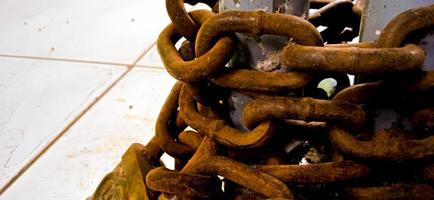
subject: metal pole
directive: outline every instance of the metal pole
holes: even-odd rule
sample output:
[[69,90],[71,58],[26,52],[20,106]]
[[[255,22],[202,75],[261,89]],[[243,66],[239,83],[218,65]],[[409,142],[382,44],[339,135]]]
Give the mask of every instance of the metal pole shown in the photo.
[[[287,37],[271,35],[263,35],[259,37],[253,37],[252,35],[243,33],[235,33],[239,40],[238,50],[229,64],[231,67],[236,66],[247,66],[255,70],[264,71],[279,71],[283,72],[287,71],[284,67],[279,64],[277,55],[282,48],[287,45],[290,40]],[[310,0],[220,0],[220,12],[235,10],[263,10],[269,12],[278,12],[284,14],[291,14],[308,19],[309,6]],[[231,108],[230,115],[235,127],[239,128],[241,130],[247,130],[247,128],[242,125],[240,117],[244,107],[251,99],[250,97],[241,93],[233,90],[228,100]]]

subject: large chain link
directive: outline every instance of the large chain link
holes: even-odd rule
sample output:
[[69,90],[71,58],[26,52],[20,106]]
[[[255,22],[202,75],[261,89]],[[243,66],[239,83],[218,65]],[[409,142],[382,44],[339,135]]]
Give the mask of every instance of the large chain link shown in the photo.
[[[183,3],[195,4],[200,2],[216,8],[216,0],[202,1],[166,0],[168,13],[172,21],[161,33],[157,43],[159,52],[168,73],[178,80],[168,97],[158,117],[155,136],[150,145],[147,159],[156,162],[162,154],[155,147],[155,142],[165,152],[176,159],[175,171],[158,166],[146,175],[146,186],[153,192],[161,193],[159,199],[170,199],[174,197],[185,199],[207,198],[214,199],[434,199],[434,72],[420,71],[425,59],[425,51],[419,45],[410,43],[414,32],[432,30],[434,26],[434,5],[409,10],[395,17],[386,27],[375,43],[344,44],[358,35],[362,5],[363,1],[335,0],[311,0],[311,7],[319,10],[307,20],[295,16],[261,11],[231,11],[220,13],[202,10],[187,13]],[[283,72],[254,70],[247,66],[225,67],[236,51],[237,40],[234,33],[250,33],[255,39],[264,34],[286,36],[292,42],[278,52],[276,62],[290,70]],[[230,91],[238,91],[252,98],[243,109],[241,117],[245,130],[236,129],[228,116],[230,110],[227,99]],[[393,109],[400,114],[404,122],[387,129],[375,130],[373,111],[386,108]],[[318,83],[327,78],[334,78],[337,83],[334,93],[327,95],[318,93]],[[369,75],[373,81],[350,86],[346,74]],[[187,38],[179,50],[175,45],[181,37]],[[316,27],[321,25],[328,28],[320,33]],[[298,164],[303,159],[310,164]],[[410,123],[410,129],[403,126]]]

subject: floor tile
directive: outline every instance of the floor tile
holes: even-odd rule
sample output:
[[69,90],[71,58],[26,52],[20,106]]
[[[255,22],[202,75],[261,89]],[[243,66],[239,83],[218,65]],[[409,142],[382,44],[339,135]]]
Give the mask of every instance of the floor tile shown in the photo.
[[0,55],[9,55],[32,56],[48,58],[59,58],[127,64],[132,64],[144,50],[150,47],[155,41],[159,33],[169,22],[164,1],[153,1],[133,0],[129,1],[113,0],[95,0],[91,2],[84,0],[69,1],[65,0],[41,0],[36,3],[30,0],[0,0],[0,22],[2,26],[0,33]]
[[127,67],[105,65],[87,64],[26,59],[0,58],[0,156],[0,188],[4,186],[30,159],[36,155],[57,135],[72,121],[78,116],[81,111],[89,105],[116,79],[125,71]]
[[131,143],[137,142],[145,144],[154,134],[155,121],[162,105],[167,95],[175,81],[164,70],[136,68],[131,71],[100,101],[85,115],[42,157],[10,188],[4,194],[0,199],[40,199],[49,200],[84,199],[92,193],[105,174],[111,171],[120,160],[121,156]]
[[158,52],[157,47],[155,44],[143,57],[137,64],[138,67],[147,67],[160,68],[164,69],[164,65],[162,62]]

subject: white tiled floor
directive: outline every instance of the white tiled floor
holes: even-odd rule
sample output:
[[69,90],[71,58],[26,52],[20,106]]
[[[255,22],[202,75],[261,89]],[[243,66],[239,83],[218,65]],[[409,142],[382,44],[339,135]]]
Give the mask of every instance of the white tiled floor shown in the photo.
[[[117,0],[70,1],[62,0],[0,0],[0,21],[1,25],[0,38],[0,188],[7,190],[0,195],[0,199],[83,199],[91,194],[102,177],[113,169],[128,146],[134,142],[146,143],[154,133],[154,124],[160,108],[174,81],[164,69],[155,51],[150,51],[159,33],[169,22],[163,1],[153,1],[133,0],[128,2]],[[136,63],[146,63],[139,67]]]
[[[42,157],[11,187],[4,194],[4,199],[44,199],[49,200],[84,199],[92,193],[103,176],[114,168],[129,145],[135,142],[144,143],[148,141],[154,133],[154,122],[161,106],[174,81],[163,69],[148,69],[138,68],[133,70],[124,78],[74,126],[70,129],[64,137],[60,140]],[[62,183],[62,187],[55,187],[58,183]],[[19,192],[25,189],[26,193]]]
[[6,54],[68,59],[126,64],[132,64],[140,53],[152,45],[159,33],[169,22],[163,1],[130,0],[126,2],[121,0],[73,0],[40,0],[36,2],[31,0],[0,0],[0,23],[2,27],[0,33],[0,54]]
[[0,155],[0,184],[3,185],[37,154],[73,120],[77,117],[84,108],[97,97],[124,71],[126,67],[103,65],[46,61],[4,58],[0,58],[1,71],[0,76]]

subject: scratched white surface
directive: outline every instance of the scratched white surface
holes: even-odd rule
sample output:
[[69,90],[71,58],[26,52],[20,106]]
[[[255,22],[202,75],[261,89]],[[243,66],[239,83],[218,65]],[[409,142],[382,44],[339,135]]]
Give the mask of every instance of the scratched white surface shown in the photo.
[[91,102],[118,77],[127,67],[116,66],[61,62],[26,59],[0,58],[0,163],[0,188],[13,176],[69,123]]
[[154,133],[155,120],[164,101],[174,81],[163,69],[151,69],[135,68],[130,72],[99,102],[68,131],[64,137],[60,140],[17,181],[0,199],[42,199],[49,200],[84,199],[92,193],[103,176],[112,170],[120,160],[121,156],[130,144],[137,142],[144,144],[151,138]]
[[[0,38],[0,189],[9,180],[57,136],[73,121],[78,121],[63,135],[0,196],[0,200],[31,199],[83,199],[92,194],[104,175],[114,168],[129,145],[135,142],[146,144],[154,133],[155,121],[162,104],[174,81],[164,69],[155,48],[151,48],[160,32],[170,21],[166,13],[165,2],[160,0],[154,1],[132,0],[127,2],[118,0],[69,1],[65,0],[0,0],[0,21],[1,25]],[[192,6],[186,5],[187,10],[208,8],[204,5]],[[116,84],[106,95],[100,96],[111,84]],[[164,161],[173,165],[173,161],[163,157]],[[128,73],[126,65],[130,65],[134,68]],[[133,66],[139,58],[139,64]],[[115,83],[119,77],[121,82]],[[127,71],[126,77],[121,76]]]
[[117,0],[40,0],[36,1],[30,0],[0,0],[0,22],[1,26],[0,37],[0,54],[43,57],[105,62],[127,64],[132,64],[140,53],[152,45],[159,33],[170,21],[166,13],[165,0],[131,0],[127,1]]
[[156,45],[154,45],[144,56],[137,64],[138,67],[147,67],[160,68],[164,69],[164,66],[158,53],[158,51]]

